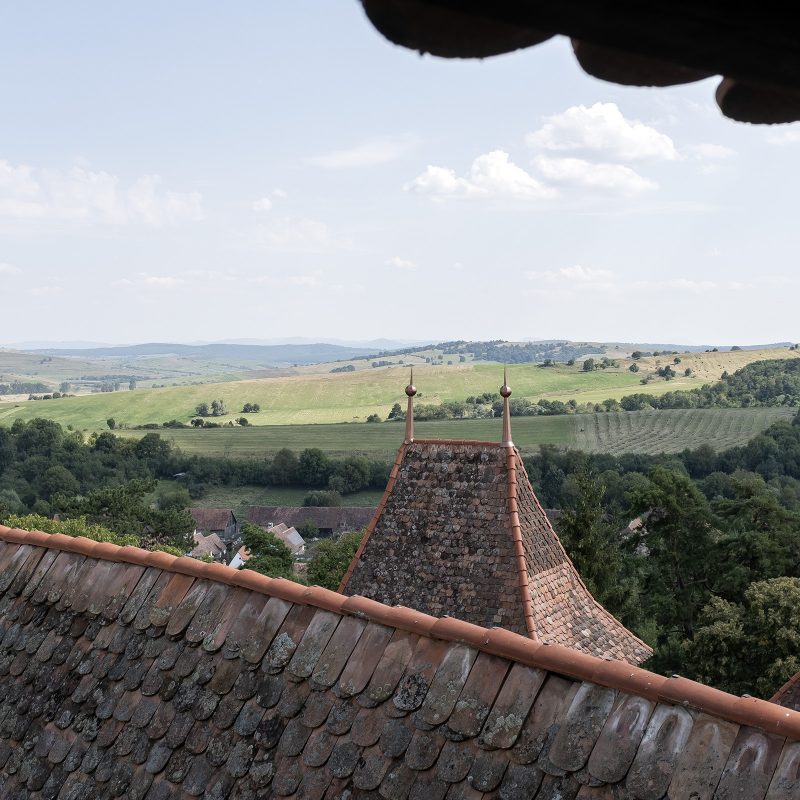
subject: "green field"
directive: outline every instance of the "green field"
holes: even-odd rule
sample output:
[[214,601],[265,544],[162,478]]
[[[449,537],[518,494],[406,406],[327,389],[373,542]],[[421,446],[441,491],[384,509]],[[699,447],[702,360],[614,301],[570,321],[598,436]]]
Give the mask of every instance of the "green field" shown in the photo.
[[[252,506],[301,506],[305,497],[309,494],[310,489],[280,488],[253,486],[230,487],[226,486],[215,486],[209,488],[202,497],[192,503],[193,508],[231,508],[241,522],[247,519],[247,509]],[[365,491],[345,496],[342,501],[343,505],[352,506],[375,507],[380,500],[383,492]]]
[[[797,409],[784,408],[706,409],[623,412],[542,417],[518,417],[513,419],[513,439],[522,451],[532,452],[541,444],[551,444],[594,452],[608,452],[618,454],[625,452],[668,453],[707,444],[719,450],[743,444],[777,420],[791,419]],[[285,447],[297,451],[310,447],[318,447],[335,456],[357,454],[386,459],[391,458],[402,441],[405,428],[396,422],[375,424],[293,425],[195,430],[164,430],[161,435],[185,452],[236,458],[256,458],[268,456]],[[415,438],[501,440],[501,419],[428,422],[418,422],[415,427]],[[143,432],[125,431],[126,436],[141,436]]]
[[[118,426],[132,426],[177,420],[187,424],[194,416],[197,403],[223,399],[229,413],[217,421],[225,422],[240,416],[244,402],[259,403],[263,412],[249,415],[251,426],[316,424],[364,421],[368,415],[376,413],[384,419],[395,402],[405,402],[403,389],[409,378],[406,366],[341,373],[313,373],[208,384],[86,395],[52,400],[0,402],[0,424],[42,416],[81,430],[105,430],[107,419],[114,417]],[[641,373],[630,373],[623,361],[618,368],[583,372],[579,366],[544,368],[532,364],[512,365],[507,369],[514,396],[536,400],[543,398],[592,403],[641,391],[657,394],[672,390],[693,388],[719,376],[723,370],[732,371],[755,360],[796,356],[796,351],[777,349],[682,355],[677,370],[691,368],[697,375],[667,381],[656,379],[642,387],[640,378],[660,365],[672,362],[672,357],[641,359]],[[502,368],[497,364],[469,363],[446,366],[416,365],[415,382],[419,391],[416,402],[433,404],[496,391],[502,381]]]

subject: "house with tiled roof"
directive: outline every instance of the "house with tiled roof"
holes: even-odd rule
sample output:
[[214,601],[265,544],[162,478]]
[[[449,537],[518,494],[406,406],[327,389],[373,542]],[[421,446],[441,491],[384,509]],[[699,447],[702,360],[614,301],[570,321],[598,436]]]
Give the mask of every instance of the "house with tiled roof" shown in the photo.
[[198,560],[65,536],[0,528],[0,799],[78,800],[120,797],[131,800],[301,798],[313,800],[535,798],[539,800],[689,799],[795,800],[800,794],[800,712],[758,699],[733,696],[676,676],[665,678],[614,658],[603,658],[505,630],[421,612]]
[[196,532],[206,534],[215,534],[221,538],[226,545],[231,545],[239,538],[240,526],[235,514],[231,509],[223,508],[190,508],[190,512],[194,520]]
[[298,529],[309,523],[314,523],[321,536],[326,537],[363,529],[370,521],[374,514],[374,507],[340,506],[310,507],[262,506],[255,506],[248,509],[248,521],[266,529],[281,524]]
[[520,455],[512,441],[508,386],[506,382],[500,390],[504,400],[504,430],[502,442],[414,440],[413,431],[413,383],[407,387],[408,403],[406,435],[391,472],[387,489],[339,589],[344,593],[362,595],[387,604],[407,606],[437,616],[447,615],[486,627],[501,627],[545,642],[561,644],[590,654],[640,664],[652,655],[652,649],[622,625],[592,597],[568,557],[533,490]]
[[224,560],[226,553],[226,545],[218,535],[214,533],[206,535],[195,531],[193,535],[194,546],[189,555],[195,558],[211,558],[216,561]]

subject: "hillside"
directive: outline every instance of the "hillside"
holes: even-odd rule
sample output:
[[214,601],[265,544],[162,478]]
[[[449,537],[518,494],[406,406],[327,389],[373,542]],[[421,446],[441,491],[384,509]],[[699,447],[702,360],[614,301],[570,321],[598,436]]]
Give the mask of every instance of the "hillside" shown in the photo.
[[[407,366],[338,373],[315,373],[197,385],[107,393],[48,400],[0,403],[0,424],[42,416],[79,429],[98,430],[106,428],[106,420],[113,417],[119,425],[133,426],[172,420],[188,423],[194,416],[198,403],[222,399],[230,413],[217,421],[226,422],[239,416],[244,403],[259,403],[263,412],[249,415],[251,426],[365,421],[368,415],[377,413],[384,420],[393,404],[404,398],[403,389],[408,379]],[[639,360],[640,373],[629,372],[630,360],[621,360],[616,368],[584,372],[579,365],[544,368],[529,363],[509,366],[509,379],[516,398],[574,400],[579,403],[598,402],[639,391],[658,394],[677,389],[690,389],[719,378],[723,371],[732,372],[752,361],[800,356],[800,351],[776,349],[684,354],[675,369],[694,371],[692,377],[681,377],[668,381],[657,379],[642,387],[639,380],[660,366],[673,363],[673,356],[648,357]],[[421,363],[414,368],[419,403],[433,404],[497,390],[503,376],[498,365],[476,363],[435,366]]]

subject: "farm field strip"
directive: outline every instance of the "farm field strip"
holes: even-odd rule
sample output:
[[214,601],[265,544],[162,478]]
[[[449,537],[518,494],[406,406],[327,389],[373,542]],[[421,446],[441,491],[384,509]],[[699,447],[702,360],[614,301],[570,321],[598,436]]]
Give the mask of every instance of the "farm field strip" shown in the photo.
[[707,444],[718,451],[744,444],[759,432],[778,420],[790,420],[797,410],[790,408],[746,408],[742,409],[679,409],[652,411],[622,412],[594,415],[593,425],[584,425],[577,438],[577,447],[591,452],[606,452],[616,455],[628,452],[652,453],[670,453]]
[[[671,453],[709,443],[716,451],[743,444],[776,421],[791,419],[797,409],[785,408],[693,409],[604,413],[542,417],[515,417],[512,422],[514,442],[524,452],[534,451],[543,443],[593,452],[624,453]],[[160,435],[187,453],[242,458],[264,458],[283,448],[299,451],[308,447],[317,447],[336,457],[355,454],[389,460],[402,442],[404,428],[402,424],[387,423],[363,424],[291,425],[238,428],[161,430]],[[501,419],[416,422],[415,433],[417,439],[467,439],[501,441]],[[120,435],[140,437],[143,431],[121,431]]]
[[[197,404],[221,398],[229,410],[222,423],[239,417],[244,403],[260,403],[263,412],[247,417],[253,426],[339,423],[362,421],[371,413],[385,418],[394,403],[406,401],[402,391],[408,379],[407,364],[399,367],[360,370],[348,373],[320,373],[257,378],[165,388],[85,395],[46,401],[0,402],[0,424],[42,416],[80,430],[106,430],[106,420],[113,417],[118,425],[158,424],[175,419],[186,424],[194,417]],[[534,364],[512,364],[507,368],[514,398],[572,400],[582,404],[643,392],[657,395],[669,391],[698,387],[708,380],[718,378],[724,368],[730,371],[756,360],[798,357],[798,351],[777,349],[684,355],[676,370],[692,368],[698,377],[679,376],[670,381],[656,380],[642,386],[639,373],[628,372],[629,361],[621,361],[619,368],[583,372],[580,366],[543,368]],[[447,400],[463,401],[466,397],[497,391],[502,379],[502,366],[493,363],[471,362],[449,366],[415,365],[415,380],[420,404],[438,404]],[[666,356],[639,360],[642,370],[673,362]]]

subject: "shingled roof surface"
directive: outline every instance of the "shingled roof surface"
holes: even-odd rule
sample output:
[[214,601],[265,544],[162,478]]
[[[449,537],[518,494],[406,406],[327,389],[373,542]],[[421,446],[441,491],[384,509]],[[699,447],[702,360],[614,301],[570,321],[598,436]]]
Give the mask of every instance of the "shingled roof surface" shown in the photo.
[[430,441],[419,440],[403,445],[394,465],[386,493],[341,586],[343,593],[363,595],[387,604],[408,606],[437,616],[446,614],[482,626],[496,626],[599,656],[641,663],[653,652],[594,600],[571,563],[535,495],[516,448],[494,443]]
[[499,797],[505,799],[706,798],[789,800],[800,792],[800,713],[761,700],[734,697],[678,677],[664,678],[624,663],[601,659],[504,631],[402,609],[187,558],[0,526],[0,798],[94,799],[116,797],[140,800],[292,797],[317,799],[382,798],[388,800]]

